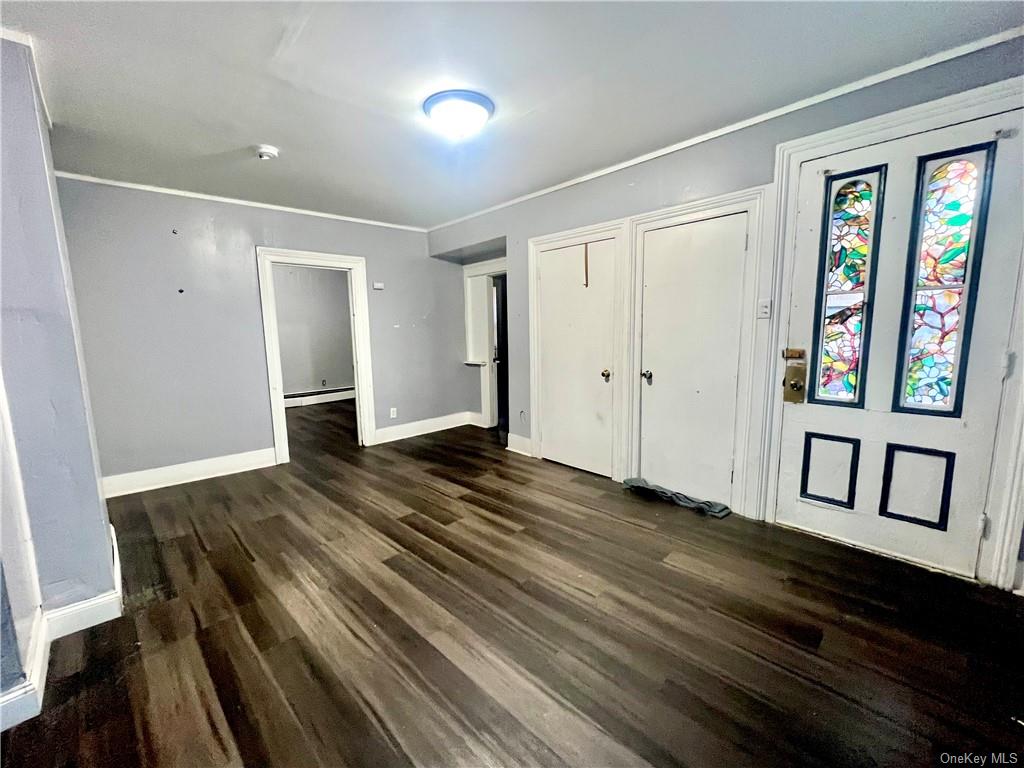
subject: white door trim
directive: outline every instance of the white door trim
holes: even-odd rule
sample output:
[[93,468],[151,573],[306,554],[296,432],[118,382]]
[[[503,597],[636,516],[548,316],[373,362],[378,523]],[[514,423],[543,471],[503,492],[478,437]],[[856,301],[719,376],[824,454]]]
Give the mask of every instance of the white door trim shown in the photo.
[[507,257],[500,257],[463,266],[464,276],[467,278],[500,274],[507,272]]
[[613,437],[612,480],[624,480],[627,463],[627,437],[625,418],[627,400],[625,386],[631,372],[627,321],[632,295],[627,238],[627,219],[620,219],[544,236],[532,238],[528,241],[528,274],[529,296],[531,449],[531,454],[536,457],[542,457],[541,412],[541,339],[538,295],[540,275],[538,255],[544,251],[573,246],[604,239],[614,239],[616,243],[614,276],[615,296],[613,326],[616,330],[613,346],[614,368],[612,372],[613,394]]
[[262,311],[276,461],[279,464],[289,462],[287,427],[272,265],[281,264],[348,271],[349,303],[352,314],[353,344],[358,440],[360,445],[374,445],[376,438],[366,272],[364,257],[359,257],[258,246],[256,250],[261,304]]
[[[1006,354],[1007,372],[1004,384],[994,457],[1007,456],[1004,468],[997,460],[993,461],[989,483],[989,511],[997,515],[993,541],[992,563],[985,576],[993,585],[1010,590],[1024,586],[1015,582],[1024,526],[1024,387],[1021,380],[1022,350],[1024,346],[1024,317],[1024,252],[1016,283],[1018,287],[1011,329],[1010,344]],[[1002,490],[1002,499],[998,498],[997,488]],[[983,541],[982,555],[986,554]]]
[[[629,319],[630,374],[624,383],[626,408],[624,433],[627,437],[626,471],[630,477],[640,475],[640,446],[641,432],[639,375],[642,351],[643,273],[644,235],[650,231],[740,213],[747,213],[748,235],[741,304],[743,311],[740,348],[737,352],[736,365],[753,357],[757,337],[756,298],[763,251],[762,238],[765,203],[770,186],[761,186],[664,209],[630,218],[630,251],[628,269],[632,277],[629,298],[632,308]],[[760,394],[768,384],[761,369],[748,365],[738,376],[734,453],[734,511],[746,517],[756,517],[758,492],[756,469],[759,461],[759,441],[751,439],[752,427],[760,427]]]
[[[763,402],[763,439],[758,517],[775,523],[781,455],[782,402],[776,386],[769,383],[782,381],[783,367],[780,353],[789,335],[788,298],[791,292],[799,171],[801,163],[830,155],[1024,107],[1024,87],[1019,79],[1010,79],[778,145],[776,149],[775,174],[776,205],[771,280],[773,305],[778,308],[771,321],[770,341],[762,350],[761,366],[771,373]],[[997,431],[995,484],[990,488],[989,515],[996,523],[997,536],[987,544],[994,549],[979,564],[978,578],[1006,589],[1012,588],[1012,567],[1005,564],[1016,560],[1015,547],[1020,539],[1020,513],[1012,510],[1012,471],[1021,460],[1022,443],[1010,437],[1015,423],[1019,425],[1022,406],[1019,395],[1015,406],[1001,409]],[[1010,526],[1011,518],[1017,518],[1016,532]],[[1020,379],[1019,363],[1012,375]],[[990,491],[1003,488],[1001,495]],[[1019,382],[1012,387],[1020,392]],[[1019,289],[1016,304],[1020,303]]]
[[[471,360],[471,334],[475,321],[471,299],[471,280],[507,273],[507,256],[463,266],[464,302],[466,333],[466,354],[465,363],[479,368],[481,395],[481,408],[478,426],[491,427],[497,425],[497,373],[492,354],[488,354],[483,360]],[[493,313],[491,293],[488,292],[486,316],[491,319]]]

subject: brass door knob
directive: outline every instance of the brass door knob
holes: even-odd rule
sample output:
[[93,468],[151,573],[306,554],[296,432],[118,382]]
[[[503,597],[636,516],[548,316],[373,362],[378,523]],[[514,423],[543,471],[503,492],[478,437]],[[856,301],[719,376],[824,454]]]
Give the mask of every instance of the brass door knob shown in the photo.
[[611,374],[610,370],[606,368],[606,369],[602,370],[601,374],[600,374],[603,379],[607,382],[610,380]]
[[652,384],[653,374],[651,370],[645,370],[640,373],[641,378],[645,379],[648,384]]

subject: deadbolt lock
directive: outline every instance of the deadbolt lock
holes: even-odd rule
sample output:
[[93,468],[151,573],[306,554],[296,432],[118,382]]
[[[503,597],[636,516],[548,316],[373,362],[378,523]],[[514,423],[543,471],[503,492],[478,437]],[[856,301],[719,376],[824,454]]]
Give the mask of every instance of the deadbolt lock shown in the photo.
[[783,401],[790,403],[804,403],[806,394],[805,392],[807,375],[805,350],[788,348],[783,351],[783,356],[786,361],[786,365],[783,382]]

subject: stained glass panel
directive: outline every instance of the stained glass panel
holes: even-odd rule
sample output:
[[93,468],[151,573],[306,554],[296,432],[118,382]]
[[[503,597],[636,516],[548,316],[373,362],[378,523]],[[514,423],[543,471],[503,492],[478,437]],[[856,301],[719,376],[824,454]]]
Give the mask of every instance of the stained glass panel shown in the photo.
[[976,253],[984,222],[984,187],[991,147],[980,147],[925,159],[920,166],[921,197],[918,201],[917,240],[911,252],[911,267],[914,283],[907,298],[909,321],[907,345],[901,368],[902,380],[899,405],[933,411],[956,411],[960,359],[965,355],[961,345],[966,342],[965,318],[970,316],[967,306],[970,276],[977,270],[980,254]]
[[858,376],[863,365],[862,350],[866,322],[865,303],[870,272],[873,243],[872,228],[877,207],[876,189],[880,188],[883,169],[871,169],[863,177],[829,180],[825,225],[829,235],[823,256],[822,293],[817,364],[817,382],[815,396],[823,400],[855,405],[859,397]]
[[957,159],[943,164],[932,173],[928,181],[923,208],[922,232],[919,257],[918,286],[939,286],[960,285],[964,282],[978,187],[978,168],[968,159]]
[[828,292],[859,290],[864,286],[866,264],[869,252],[871,217],[873,205],[873,192],[870,182],[858,179],[844,185],[835,196],[832,207],[829,262],[826,288]]
[[818,385],[818,396],[850,401],[856,399],[857,381],[860,363],[863,324],[864,294],[859,292],[826,295],[820,355],[820,373]]
[[953,386],[954,365],[957,351],[959,332],[962,288],[923,290],[916,291],[904,397],[905,404],[931,406],[948,404]]

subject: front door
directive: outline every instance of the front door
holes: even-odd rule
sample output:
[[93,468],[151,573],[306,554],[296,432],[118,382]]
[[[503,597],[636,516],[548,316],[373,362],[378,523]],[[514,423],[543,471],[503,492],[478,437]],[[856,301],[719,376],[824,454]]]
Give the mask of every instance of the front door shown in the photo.
[[975,574],[1020,267],[1022,222],[1020,110],[822,158],[801,165],[787,348],[806,351],[806,380],[790,375],[784,385],[806,389],[806,402],[784,403],[777,522],[971,577]]
[[660,228],[644,233],[642,269],[641,426],[640,458],[641,476],[649,482],[701,499],[730,504],[731,497],[743,287],[748,214],[738,213]]

